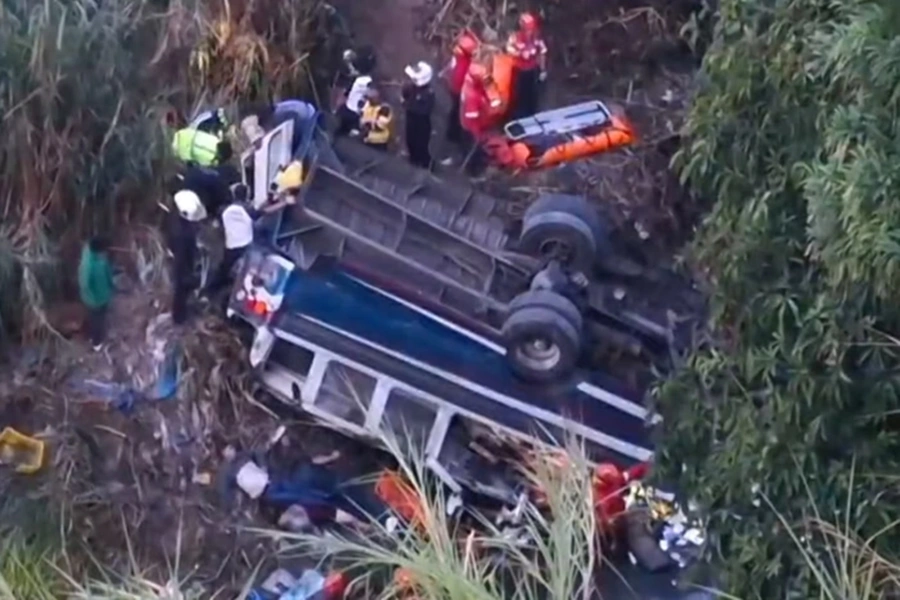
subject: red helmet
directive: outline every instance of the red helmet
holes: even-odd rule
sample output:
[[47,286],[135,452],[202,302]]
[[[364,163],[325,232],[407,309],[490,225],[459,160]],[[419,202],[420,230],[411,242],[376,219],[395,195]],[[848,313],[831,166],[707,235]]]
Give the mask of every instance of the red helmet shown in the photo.
[[537,18],[532,12],[526,12],[520,15],[519,22],[519,26],[521,30],[528,33],[532,33],[536,31],[538,27],[538,22]]
[[478,48],[479,42],[471,33],[465,32],[459,38],[454,49],[454,53],[470,56],[475,53]]

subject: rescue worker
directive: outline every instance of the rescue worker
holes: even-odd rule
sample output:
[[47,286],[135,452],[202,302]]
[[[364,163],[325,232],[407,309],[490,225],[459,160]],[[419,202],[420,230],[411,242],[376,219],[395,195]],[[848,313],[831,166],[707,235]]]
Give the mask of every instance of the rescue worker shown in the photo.
[[405,68],[405,73],[411,81],[402,88],[402,96],[405,113],[405,139],[410,163],[421,168],[430,169],[432,159],[429,147],[432,130],[432,114],[435,104],[435,96],[431,83],[433,76],[433,69],[428,63],[421,61],[415,65],[410,65]]
[[353,52],[345,53],[345,61],[348,67],[346,75],[347,83],[342,94],[340,104],[337,110],[338,125],[335,136],[348,135],[359,130],[361,113],[366,101],[366,96],[373,83],[372,73],[376,64],[374,52],[367,48],[358,53]]
[[394,570],[393,581],[394,587],[400,600],[421,600],[417,587],[413,573],[408,569],[400,567]]
[[236,184],[240,179],[240,174],[230,165],[221,165],[214,167],[205,167],[194,164],[189,164],[183,174],[177,176],[176,186],[178,190],[183,189],[192,191],[198,195],[208,214],[218,214],[222,208],[230,202],[231,197],[230,186]]
[[[444,76],[452,101],[450,111],[447,117],[446,139],[450,144],[459,145],[465,141],[464,133],[460,121],[460,98],[466,76],[471,65],[479,43],[473,34],[466,32],[460,36],[453,49],[451,61],[442,72]],[[448,157],[441,163],[448,165],[452,163],[452,158]]]
[[[296,154],[299,150],[310,122],[316,118],[317,110],[313,105],[305,101],[293,99],[281,101],[274,104],[268,104],[258,108],[250,116],[256,117],[257,123],[264,131],[269,131],[288,121],[293,121],[292,155]],[[242,123],[242,127],[246,129],[249,123]]]
[[188,127],[178,130],[173,137],[172,148],[177,158],[186,163],[191,163],[208,167],[224,164],[230,160],[233,154],[232,148],[229,142],[221,139],[217,135]]
[[478,63],[472,63],[466,75],[461,93],[461,108],[459,117],[465,140],[464,145],[468,152],[466,171],[470,176],[479,176],[485,167],[487,155],[483,147],[484,138],[489,131],[492,124],[492,110],[501,102],[496,98],[492,99],[488,92],[488,86],[492,84],[490,74],[485,66]]
[[627,487],[630,482],[642,479],[647,475],[650,466],[646,463],[640,463],[628,469],[624,470],[612,463],[601,463],[595,468],[593,487],[595,505],[601,525],[614,525],[617,517],[626,512],[626,500]]
[[196,284],[195,265],[197,249],[197,229],[196,224],[206,218],[206,211],[197,194],[189,190],[180,190],[173,195],[176,211],[170,218],[168,237],[169,248],[173,256],[172,267],[172,283],[173,289],[172,316],[173,322],[177,325],[183,324],[187,319],[188,300]]
[[386,152],[391,138],[393,123],[393,112],[390,106],[382,101],[381,94],[376,88],[372,87],[368,91],[360,117],[360,135],[363,143],[370,147]]
[[507,43],[506,52],[514,58],[513,87],[508,115],[513,120],[531,116],[538,112],[540,84],[546,77],[546,63],[547,47],[540,35],[537,18],[533,13],[527,12],[520,16],[518,30],[511,34]]
[[[238,183],[234,189],[231,202],[225,208],[221,214],[224,236],[224,250],[222,258],[216,271],[207,286],[206,293],[211,296],[230,284],[233,270],[235,266],[252,244],[254,240],[254,224],[261,217],[279,210],[287,205],[295,203],[295,197],[291,195],[284,195],[278,200],[267,205],[258,211],[248,205],[249,192],[247,186]],[[300,188],[300,179],[296,184],[296,188]]]

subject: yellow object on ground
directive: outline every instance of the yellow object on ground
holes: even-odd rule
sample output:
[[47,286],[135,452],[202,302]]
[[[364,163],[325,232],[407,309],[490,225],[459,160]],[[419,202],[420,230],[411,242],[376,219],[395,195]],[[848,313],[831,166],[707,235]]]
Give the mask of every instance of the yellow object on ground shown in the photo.
[[360,124],[367,130],[363,142],[369,144],[387,144],[391,137],[391,131],[393,120],[393,112],[387,104],[367,102],[363,107],[360,118]]
[[299,189],[303,183],[305,175],[304,167],[300,161],[293,161],[283,170],[275,178],[276,188],[279,193]]
[[0,465],[6,465],[15,466],[15,471],[24,474],[32,474],[38,471],[43,465],[45,449],[44,442],[21,433],[10,427],[6,427],[0,434]]

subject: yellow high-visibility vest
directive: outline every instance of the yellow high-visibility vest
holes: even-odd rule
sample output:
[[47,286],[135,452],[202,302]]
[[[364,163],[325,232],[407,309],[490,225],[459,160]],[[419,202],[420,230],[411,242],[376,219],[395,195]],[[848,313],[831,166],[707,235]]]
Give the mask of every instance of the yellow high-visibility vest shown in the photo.
[[213,134],[190,128],[184,128],[175,133],[172,145],[173,150],[177,158],[185,162],[194,162],[201,166],[215,166],[218,161],[218,146],[221,141],[219,137]]
[[[393,119],[393,113],[388,105],[384,104],[373,104],[367,101],[362,110],[360,120],[361,125],[369,126],[368,131],[363,141],[372,144],[385,144],[389,142],[391,135],[391,130]],[[387,109],[387,114],[381,114],[382,109]]]

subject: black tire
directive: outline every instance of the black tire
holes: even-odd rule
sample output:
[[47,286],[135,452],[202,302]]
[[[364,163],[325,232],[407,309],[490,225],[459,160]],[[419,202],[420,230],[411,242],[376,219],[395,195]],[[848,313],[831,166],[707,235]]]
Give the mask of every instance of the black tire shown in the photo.
[[[579,330],[565,317],[552,308],[544,306],[535,306],[520,309],[510,314],[503,325],[502,332],[506,349],[508,362],[514,374],[527,381],[537,383],[551,383],[565,378],[575,369],[581,352],[581,336]],[[534,343],[539,340],[544,343],[545,348],[538,348]]]
[[566,297],[553,291],[544,289],[527,291],[516,296],[509,304],[509,314],[527,308],[541,307],[550,309],[562,316],[580,333],[583,329],[583,317],[576,305]]
[[[584,272],[590,272],[595,264],[599,255],[605,253],[608,245],[609,232],[595,208],[582,196],[559,194],[544,194],[525,211],[518,249],[525,254],[544,257],[561,259],[568,267]],[[561,257],[559,249],[563,249]]]

